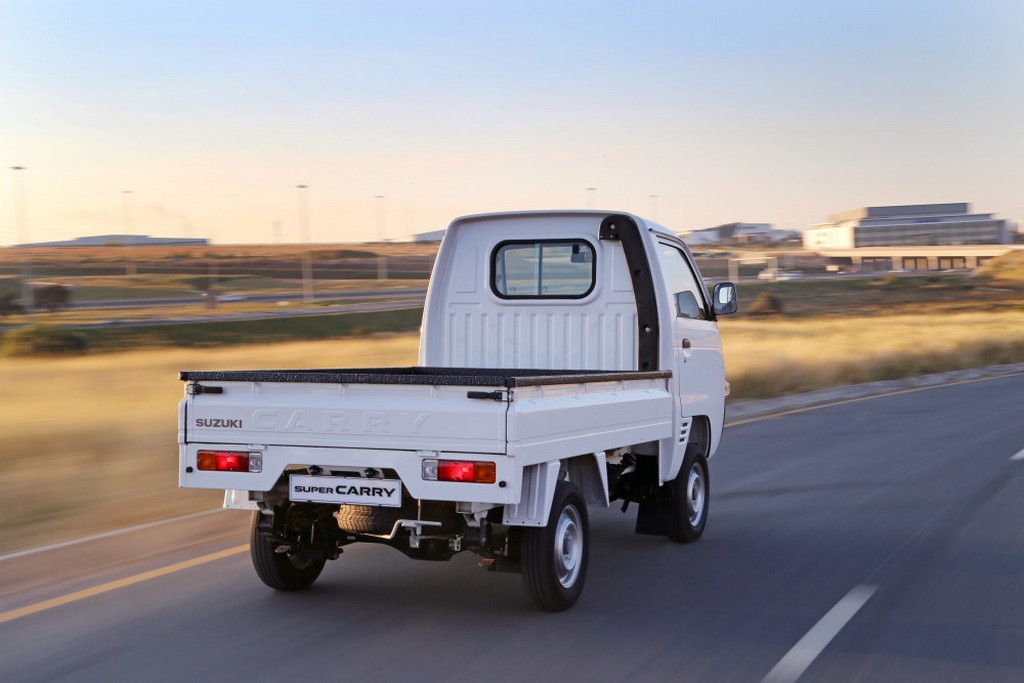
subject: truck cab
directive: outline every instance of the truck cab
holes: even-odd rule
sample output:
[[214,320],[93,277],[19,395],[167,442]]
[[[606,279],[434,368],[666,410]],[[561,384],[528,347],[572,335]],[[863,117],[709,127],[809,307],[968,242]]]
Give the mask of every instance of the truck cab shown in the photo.
[[586,211],[482,214],[456,219],[445,233],[428,291],[421,334],[419,364],[426,366],[627,371],[656,369],[671,371],[670,390],[679,405],[673,416],[672,436],[658,444],[660,480],[671,480],[679,470],[691,429],[705,442],[708,458],[715,453],[721,438],[727,385],[716,316],[735,310],[735,292],[728,283],[716,290],[723,303],[718,309],[706,289],[694,259],[685,243],[668,229],[633,215]]

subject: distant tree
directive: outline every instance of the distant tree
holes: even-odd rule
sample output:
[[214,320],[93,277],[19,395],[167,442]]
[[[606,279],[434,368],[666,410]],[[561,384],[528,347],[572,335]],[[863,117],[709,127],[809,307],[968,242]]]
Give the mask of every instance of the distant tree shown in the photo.
[[5,318],[10,315],[20,314],[24,312],[22,305],[16,301],[16,294],[6,294],[1,296],[0,297],[0,316]]
[[33,290],[33,307],[37,309],[45,309],[52,312],[61,309],[65,308],[71,303],[71,287],[60,284],[41,284],[35,286]]

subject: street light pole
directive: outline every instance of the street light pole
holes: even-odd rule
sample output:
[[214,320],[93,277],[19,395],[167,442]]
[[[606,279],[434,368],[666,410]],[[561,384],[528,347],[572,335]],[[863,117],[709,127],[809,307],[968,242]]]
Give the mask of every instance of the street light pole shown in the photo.
[[387,196],[381,195],[375,195],[374,198],[376,201],[376,216],[377,240],[381,242],[385,241],[386,237],[385,214],[385,206],[384,201]]
[[[385,211],[385,195],[375,195],[374,198],[376,202],[377,214],[377,239],[382,245],[386,238]],[[377,258],[377,262],[378,280],[384,280],[388,278],[387,267],[387,258],[384,254],[379,252]]]
[[656,222],[658,221],[658,204],[657,200],[659,199],[660,195],[656,194],[649,194],[650,206],[650,212],[652,220]]
[[595,187],[589,187],[585,188],[587,200],[587,209],[595,209],[595,204],[594,199],[597,188]]
[[300,240],[303,246],[302,257],[303,298],[305,303],[312,303],[314,299],[313,279],[311,257],[309,251],[309,219],[307,185],[301,184],[296,186],[298,196],[299,214]]
[[18,240],[25,250],[21,261],[20,284],[22,307],[26,314],[31,313],[33,307],[32,286],[31,288],[32,267],[31,258],[28,246],[30,240],[27,216],[27,201],[24,174],[27,169],[21,166],[12,166],[15,213],[16,228]]
[[123,190],[122,195],[123,227],[125,234],[125,244],[126,276],[136,276],[137,270],[134,258],[134,194],[132,190]]

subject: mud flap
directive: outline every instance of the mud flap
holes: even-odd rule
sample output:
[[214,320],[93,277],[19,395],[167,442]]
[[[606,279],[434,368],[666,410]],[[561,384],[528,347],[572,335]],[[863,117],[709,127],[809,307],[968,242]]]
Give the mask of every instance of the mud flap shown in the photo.
[[639,503],[639,510],[635,527],[635,534],[648,535],[668,536],[673,530],[673,501],[670,496],[663,500],[660,495],[658,499],[644,501]]

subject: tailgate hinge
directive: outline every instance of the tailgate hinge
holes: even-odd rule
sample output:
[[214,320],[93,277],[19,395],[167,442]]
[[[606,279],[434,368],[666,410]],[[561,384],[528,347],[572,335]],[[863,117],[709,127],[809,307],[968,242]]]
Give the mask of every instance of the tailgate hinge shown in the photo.
[[224,393],[224,388],[219,386],[208,386],[197,383],[191,383],[186,386],[186,392],[188,395],[211,394],[220,394]]
[[507,395],[504,391],[496,390],[494,391],[467,391],[467,398],[476,399],[488,399],[498,401],[511,401],[511,391]]

